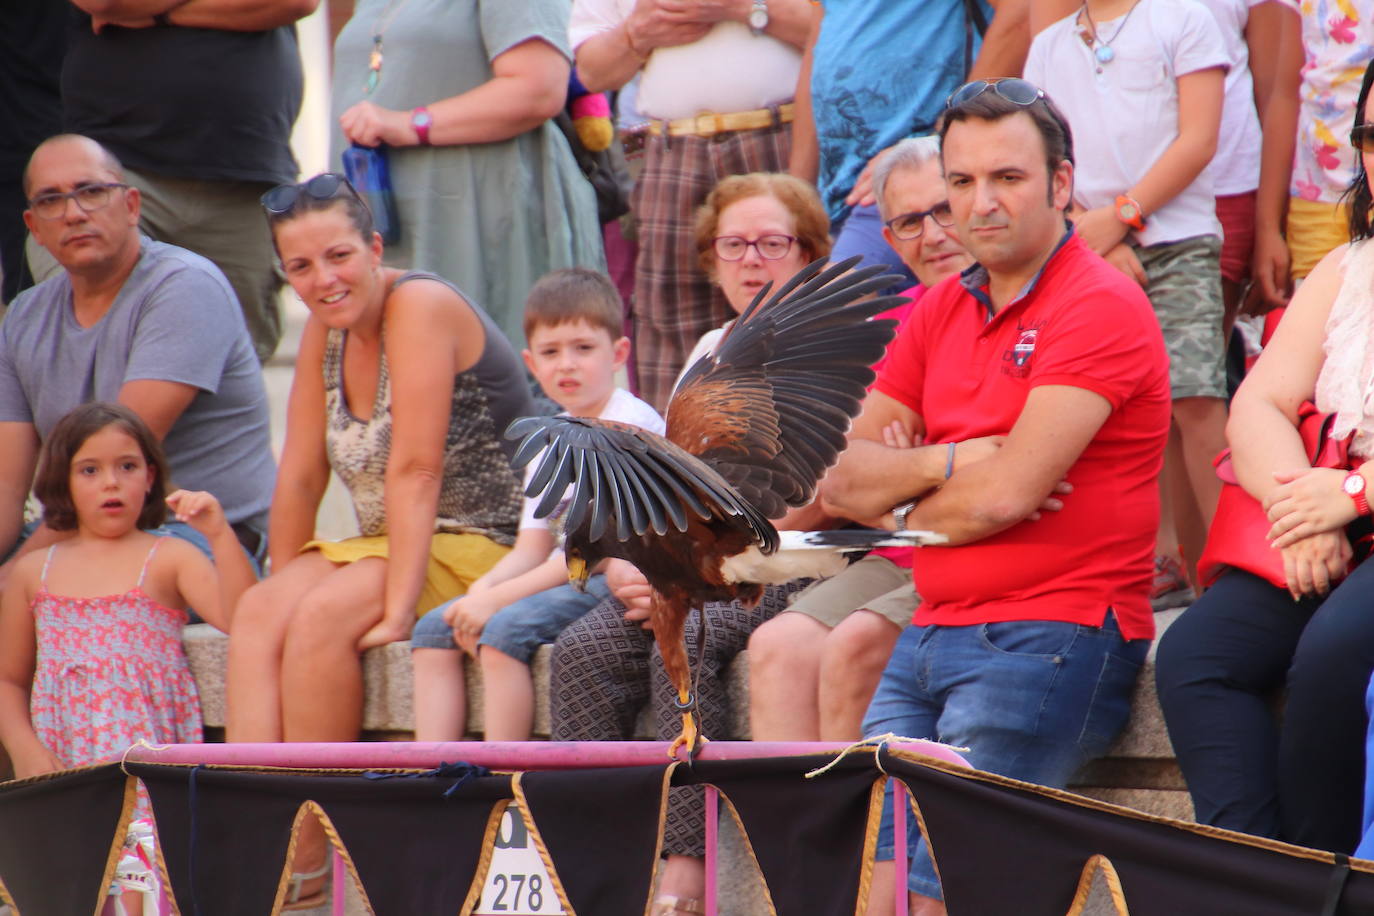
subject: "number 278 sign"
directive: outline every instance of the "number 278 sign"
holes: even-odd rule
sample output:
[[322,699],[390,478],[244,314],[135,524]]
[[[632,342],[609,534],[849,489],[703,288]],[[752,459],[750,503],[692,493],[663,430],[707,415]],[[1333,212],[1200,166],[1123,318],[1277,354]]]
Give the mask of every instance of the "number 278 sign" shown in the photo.
[[542,916],[565,913],[543,862],[515,805],[511,804],[506,808],[495,840],[492,857],[479,903],[472,916]]

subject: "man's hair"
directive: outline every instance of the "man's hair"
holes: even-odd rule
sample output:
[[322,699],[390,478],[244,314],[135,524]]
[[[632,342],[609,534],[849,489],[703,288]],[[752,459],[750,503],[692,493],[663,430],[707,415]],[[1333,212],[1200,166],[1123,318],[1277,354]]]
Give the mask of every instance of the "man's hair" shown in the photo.
[[75,408],[58,421],[43,444],[34,485],[34,494],[42,505],[44,523],[54,531],[71,531],[77,528],[78,520],[70,489],[71,461],[85,442],[94,434],[113,425],[136,441],[146,462],[154,471],[152,483],[137,521],[137,527],[144,529],[157,528],[166,517],[166,481],[169,471],[164,451],[157,438],[138,415],[123,405],[106,402],[89,402]]
[[[1360,150],[1355,150],[1355,166],[1354,175],[1341,198],[1348,201],[1349,215],[1349,233],[1352,241],[1363,240],[1371,236],[1371,209],[1374,205],[1374,196],[1369,189],[1369,179]],[[1374,79],[1374,59],[1366,67],[1355,110],[1354,128],[1358,129],[1366,123],[1364,113]]]
[[798,241],[808,262],[829,256],[832,244],[829,234],[829,218],[814,186],[789,174],[757,172],[726,177],[716,184],[696,214],[694,233],[700,267],[714,277],[715,257],[713,247],[721,212],[733,204],[754,197],[772,197],[784,206],[792,216]]
[[77,141],[91,145],[98,151],[101,165],[112,174],[115,181],[124,183],[126,179],[122,164],[114,154],[100,143],[83,135],[71,133],[66,133],[53,136],[43,141],[34,151],[25,167],[22,178],[22,187],[26,198],[30,197],[31,174],[35,158],[49,146]]
[[[942,148],[950,126],[954,123],[975,119],[987,121],[997,121],[1019,113],[1026,114],[1040,133],[1045,150],[1048,175],[1052,177],[1063,161],[1074,163],[1072,134],[1067,121],[1048,96],[1043,96],[1029,105],[1019,105],[1001,96],[994,90],[988,89],[966,102],[945,111],[940,120],[938,132]],[[1053,181],[1048,185],[1048,198],[1053,204]]]
[[893,174],[902,170],[917,170],[929,162],[934,161],[938,164],[940,156],[940,141],[934,135],[903,139],[889,150],[873,173],[873,190],[881,218],[885,220],[892,216],[887,210],[884,198],[887,185]]
[[606,330],[613,342],[623,336],[622,302],[618,291],[605,275],[597,271],[580,267],[573,267],[553,271],[543,277],[531,288],[526,301],[523,320],[523,328],[527,341],[538,327],[553,327],[581,320],[596,328]]

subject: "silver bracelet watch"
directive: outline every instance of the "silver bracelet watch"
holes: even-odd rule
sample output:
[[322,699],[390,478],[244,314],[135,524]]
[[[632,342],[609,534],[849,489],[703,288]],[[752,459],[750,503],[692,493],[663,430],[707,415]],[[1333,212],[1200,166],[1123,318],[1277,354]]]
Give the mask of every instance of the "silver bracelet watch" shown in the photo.
[[747,22],[754,35],[761,35],[767,27],[770,21],[767,6],[767,0],[753,0],[753,7],[749,14]]

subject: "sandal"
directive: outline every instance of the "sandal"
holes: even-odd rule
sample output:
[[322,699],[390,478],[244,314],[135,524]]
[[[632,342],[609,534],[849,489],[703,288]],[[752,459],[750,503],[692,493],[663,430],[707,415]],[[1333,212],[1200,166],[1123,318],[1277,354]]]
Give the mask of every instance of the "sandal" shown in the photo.
[[[327,877],[332,870],[332,863],[327,855],[325,864],[316,870],[307,872],[293,872],[290,878],[286,898],[281,912],[288,912],[310,910],[325,905],[329,900],[329,882]],[[303,884],[321,878],[326,878],[317,891],[302,897]]]
[[674,916],[674,914],[701,914],[705,912],[703,903],[700,899],[680,896],[663,894],[655,898],[650,912],[651,916]]

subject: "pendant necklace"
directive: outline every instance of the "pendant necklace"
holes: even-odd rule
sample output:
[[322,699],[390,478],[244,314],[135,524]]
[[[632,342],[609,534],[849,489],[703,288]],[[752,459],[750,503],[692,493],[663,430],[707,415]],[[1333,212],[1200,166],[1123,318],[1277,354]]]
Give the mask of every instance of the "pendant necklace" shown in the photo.
[[383,35],[399,11],[405,4],[406,0],[391,0],[376,21],[372,30],[372,48],[370,52],[368,65],[369,71],[366,82],[365,94],[370,95],[376,88],[380,80],[383,63]]
[[1109,40],[1104,39],[1099,35],[1086,1],[1082,9],[1088,25],[1088,31],[1083,37],[1088,46],[1094,49],[1094,55],[1098,63],[1096,73],[1103,73],[1102,66],[1111,62],[1116,56],[1111,44],[1119,37],[1138,3],[1134,2]]

